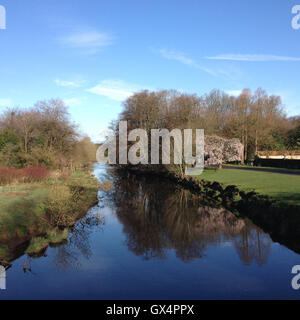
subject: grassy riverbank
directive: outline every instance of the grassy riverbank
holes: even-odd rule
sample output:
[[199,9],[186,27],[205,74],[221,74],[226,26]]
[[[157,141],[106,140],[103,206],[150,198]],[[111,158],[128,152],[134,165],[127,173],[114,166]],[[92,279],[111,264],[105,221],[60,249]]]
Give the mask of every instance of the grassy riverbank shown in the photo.
[[218,182],[225,186],[234,185],[246,192],[254,191],[260,194],[269,196],[280,203],[283,203],[300,206],[300,176],[267,172],[249,171],[233,169],[220,169],[216,170],[212,169],[205,169],[204,173],[198,179]]
[[91,175],[91,171],[82,171],[78,170],[68,174],[57,174],[41,182],[35,183],[24,183],[0,187],[0,261],[2,255],[10,249],[5,246],[1,245],[6,243],[8,239],[14,239],[13,243],[28,238],[30,242],[28,249],[28,253],[32,253],[36,250],[42,249],[50,243],[56,243],[64,240],[67,236],[67,228],[75,224],[78,219],[85,214],[90,207],[97,203],[97,196],[99,183],[97,179]]

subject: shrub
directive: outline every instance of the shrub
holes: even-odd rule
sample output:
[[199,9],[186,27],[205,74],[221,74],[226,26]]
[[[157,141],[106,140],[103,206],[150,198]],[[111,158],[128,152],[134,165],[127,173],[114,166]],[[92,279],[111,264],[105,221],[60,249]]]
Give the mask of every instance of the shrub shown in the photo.
[[29,168],[20,169],[21,173],[21,177],[22,175],[24,178],[24,182],[38,182],[42,181],[48,177],[49,175],[49,171],[46,169],[42,167],[27,167]]
[[7,167],[3,167],[5,168],[0,168],[0,185],[6,185],[14,183],[21,183],[40,182],[47,178],[49,176],[49,172],[47,169],[40,167],[31,167],[20,169],[13,168]]
[[69,234],[69,230],[66,228],[62,230],[56,228],[47,232],[47,238],[51,244],[57,244],[62,242],[67,239]]
[[9,184],[13,182],[13,181],[17,181],[19,176],[19,170],[14,168],[0,168],[0,184],[3,185]]

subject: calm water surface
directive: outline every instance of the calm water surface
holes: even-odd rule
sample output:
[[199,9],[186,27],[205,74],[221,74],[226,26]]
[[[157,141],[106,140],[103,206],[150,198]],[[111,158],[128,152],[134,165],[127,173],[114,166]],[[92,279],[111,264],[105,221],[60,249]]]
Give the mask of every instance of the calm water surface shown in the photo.
[[[77,223],[66,244],[53,248],[48,247],[45,256],[34,258],[23,255],[11,263],[12,267],[7,270],[6,290],[0,290],[0,299],[199,299],[300,298],[300,291],[293,290],[291,286],[292,275],[291,270],[293,266],[300,263],[300,256],[282,245],[273,242],[268,234],[247,220],[238,219],[226,210],[203,206],[198,197],[166,181],[142,177],[116,171],[112,171],[97,165],[94,173],[102,180],[112,180],[115,188],[109,192],[99,191],[99,205],[91,209],[87,216]],[[31,270],[23,271],[24,261],[31,266]]]

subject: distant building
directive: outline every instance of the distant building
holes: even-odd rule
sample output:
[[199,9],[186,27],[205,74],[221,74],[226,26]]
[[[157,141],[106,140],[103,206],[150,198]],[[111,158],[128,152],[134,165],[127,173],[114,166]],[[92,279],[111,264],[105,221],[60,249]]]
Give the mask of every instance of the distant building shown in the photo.
[[280,160],[284,159],[295,160],[300,160],[300,150],[296,150],[298,151],[258,151],[258,155],[257,156],[261,159],[276,159]]

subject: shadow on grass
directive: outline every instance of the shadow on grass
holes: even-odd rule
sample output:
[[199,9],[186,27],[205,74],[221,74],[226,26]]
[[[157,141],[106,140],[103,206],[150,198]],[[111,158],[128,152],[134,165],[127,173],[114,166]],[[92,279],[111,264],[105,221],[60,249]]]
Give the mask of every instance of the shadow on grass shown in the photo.
[[274,198],[279,202],[292,204],[296,203],[300,203],[300,195],[299,193],[281,192],[282,193],[278,193],[274,194]]

